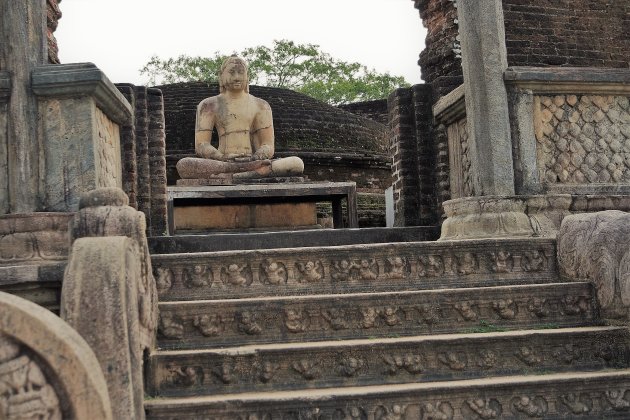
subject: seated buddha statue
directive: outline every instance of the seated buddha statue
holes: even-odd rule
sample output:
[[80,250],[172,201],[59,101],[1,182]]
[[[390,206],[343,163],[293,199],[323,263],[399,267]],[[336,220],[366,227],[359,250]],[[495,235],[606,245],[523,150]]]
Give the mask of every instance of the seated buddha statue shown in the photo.
[[[181,178],[207,179],[223,175],[238,179],[282,177],[300,176],[305,166],[299,157],[291,157],[272,159],[274,154],[274,132],[271,108],[266,101],[249,94],[248,73],[247,63],[241,58],[232,55],[224,61],[220,69],[219,78],[220,94],[201,101],[197,108],[195,135],[195,157],[182,158],[176,166]],[[219,138],[218,149],[211,145],[212,132],[215,127]]]

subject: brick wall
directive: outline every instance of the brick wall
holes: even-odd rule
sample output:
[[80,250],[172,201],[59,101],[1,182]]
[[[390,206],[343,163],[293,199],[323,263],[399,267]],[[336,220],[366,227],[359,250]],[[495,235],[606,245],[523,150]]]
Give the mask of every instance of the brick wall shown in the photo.
[[605,67],[614,68],[630,68],[630,1],[624,0],[503,0],[508,56],[508,63],[512,66],[545,66],[552,65]]
[[425,41],[425,49],[421,52],[418,63],[421,67],[422,78],[428,84],[432,85],[434,101],[450,92],[463,82],[461,60],[456,57],[456,51],[458,33],[457,16],[457,10],[452,0],[414,0],[415,7],[419,10],[423,25],[428,29]]
[[[630,2],[626,0],[502,0],[504,13],[508,62],[509,66],[586,66],[616,68],[630,68]],[[456,0],[413,0],[415,7],[419,10],[423,25],[427,28],[426,47],[419,55],[423,81],[433,86],[435,101],[462,83],[461,61],[456,55],[458,30]]]
[[436,223],[437,217],[436,182],[434,172],[436,155],[431,128],[432,120],[431,106],[432,102],[432,91],[429,85],[424,84],[394,91],[388,99],[390,134],[390,154],[392,158],[392,172],[394,195],[395,226],[431,225]]
[[380,100],[366,101],[340,105],[338,106],[339,108],[357,115],[360,115],[385,125],[388,123],[388,118],[387,99],[382,99]]
[[130,201],[129,205],[143,212],[147,223],[147,234],[151,236],[159,236],[165,233],[167,229],[166,192],[166,169],[164,123],[164,111],[162,94],[159,89],[149,88],[127,84],[116,84],[119,90],[132,106],[133,112],[133,118],[131,123],[121,127],[121,143],[123,182],[123,189],[129,197]]
[[58,46],[57,41],[54,35],[54,31],[57,29],[58,21],[62,15],[58,5],[62,0],[47,0],[47,30],[48,52],[48,62],[51,64],[59,64],[60,62],[58,56]]

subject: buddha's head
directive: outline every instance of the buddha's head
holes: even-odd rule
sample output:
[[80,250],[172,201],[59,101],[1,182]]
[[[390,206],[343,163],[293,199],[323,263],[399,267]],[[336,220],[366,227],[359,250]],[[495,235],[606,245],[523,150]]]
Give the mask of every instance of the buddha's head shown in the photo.
[[243,59],[235,55],[229,57],[222,63],[219,74],[219,84],[220,92],[223,93],[227,91],[230,86],[234,87],[236,89],[242,89],[248,93],[249,91],[248,68],[247,62]]

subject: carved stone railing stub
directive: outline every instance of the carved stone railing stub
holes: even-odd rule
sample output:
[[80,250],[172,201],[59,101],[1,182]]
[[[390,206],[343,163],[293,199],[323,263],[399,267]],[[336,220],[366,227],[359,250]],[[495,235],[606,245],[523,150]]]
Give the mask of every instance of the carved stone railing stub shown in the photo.
[[86,342],[67,324],[50,312],[37,305],[20,298],[0,292],[0,418],[10,420],[38,418],[43,420],[72,419],[112,419],[111,409],[106,382],[96,357]]
[[558,262],[561,276],[567,280],[590,281],[595,285],[598,300],[603,314],[606,318],[627,321],[630,317],[630,215],[625,212],[612,210],[589,214],[579,214],[566,217],[563,221],[557,238],[558,242]]
[[145,233],[146,227],[143,214],[128,206],[128,199],[122,190],[115,188],[102,188],[81,196],[80,207],[70,231],[74,239],[63,283],[61,314],[86,340],[95,351],[105,374],[116,418],[144,419],[142,365],[145,352],[151,352],[155,345],[155,334],[157,326],[157,298]]

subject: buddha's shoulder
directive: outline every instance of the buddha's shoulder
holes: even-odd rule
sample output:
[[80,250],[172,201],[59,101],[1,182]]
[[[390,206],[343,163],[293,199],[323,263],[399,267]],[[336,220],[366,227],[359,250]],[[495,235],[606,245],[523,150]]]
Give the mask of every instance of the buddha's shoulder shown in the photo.
[[249,96],[250,100],[258,109],[263,110],[271,110],[271,108],[269,104],[266,100],[256,97],[250,94]]
[[214,97],[209,97],[202,100],[198,105],[198,110],[201,111],[213,111],[217,109],[219,102],[219,96],[212,96]]

